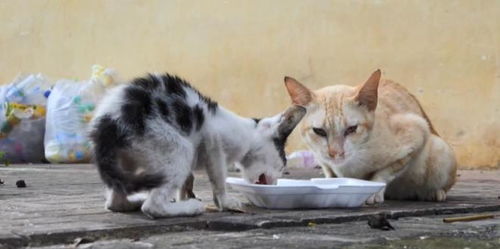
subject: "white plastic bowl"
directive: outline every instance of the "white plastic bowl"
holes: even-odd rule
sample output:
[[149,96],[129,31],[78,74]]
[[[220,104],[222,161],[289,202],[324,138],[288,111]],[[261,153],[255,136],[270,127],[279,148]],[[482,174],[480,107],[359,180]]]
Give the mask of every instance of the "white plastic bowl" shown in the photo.
[[315,208],[349,208],[362,206],[369,197],[385,188],[386,183],[375,182],[349,178],[315,178],[308,180],[282,179],[278,179],[277,185],[267,185],[251,184],[240,178],[229,177],[225,180],[232,188],[242,193],[253,204],[259,207],[273,209]]

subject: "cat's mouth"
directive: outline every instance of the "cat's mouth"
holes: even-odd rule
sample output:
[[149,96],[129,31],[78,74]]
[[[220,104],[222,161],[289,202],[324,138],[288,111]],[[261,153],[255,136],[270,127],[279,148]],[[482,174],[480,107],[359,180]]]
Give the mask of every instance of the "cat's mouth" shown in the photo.
[[258,179],[255,183],[255,184],[268,185],[268,181],[265,175],[266,174],[261,174]]
[[345,157],[336,157],[334,158],[330,158],[330,160],[334,163],[339,164],[345,161]]

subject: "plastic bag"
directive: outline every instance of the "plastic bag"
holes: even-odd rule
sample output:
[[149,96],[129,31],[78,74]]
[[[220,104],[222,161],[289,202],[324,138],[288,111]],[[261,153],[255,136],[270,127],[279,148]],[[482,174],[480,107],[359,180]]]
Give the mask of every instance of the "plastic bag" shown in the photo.
[[1,88],[0,93],[0,160],[5,163],[9,162],[14,163],[25,163],[29,162],[36,163],[44,162],[44,148],[43,143],[45,127],[46,100],[49,93],[50,84],[48,80],[40,74],[36,74],[18,78],[12,83]]
[[295,168],[312,168],[317,167],[318,163],[314,156],[314,153],[310,151],[296,151],[286,156],[288,157],[287,158],[287,163],[288,167]]
[[66,163],[89,162],[91,157],[91,144],[88,138],[88,126],[97,103],[106,91],[106,87],[113,83],[113,72],[102,67],[98,66],[93,66],[93,77],[88,81],[61,80],[57,81],[52,90],[47,105],[47,115],[44,147],[45,145],[45,156],[50,163]]

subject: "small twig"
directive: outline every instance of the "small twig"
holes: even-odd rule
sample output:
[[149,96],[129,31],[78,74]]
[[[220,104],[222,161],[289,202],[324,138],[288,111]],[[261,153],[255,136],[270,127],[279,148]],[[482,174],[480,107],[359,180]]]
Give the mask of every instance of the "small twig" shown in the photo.
[[444,217],[443,222],[448,223],[463,221],[470,221],[486,219],[490,219],[495,218],[495,215],[474,215],[472,216],[455,217],[449,218],[445,218]]
[[80,237],[76,238],[73,242],[73,247],[75,247],[75,248],[82,244],[86,244],[94,242],[92,241],[94,240],[87,238],[81,238]]
[[206,205],[205,208],[206,211],[209,212],[219,212],[219,210],[216,206],[210,205]]
[[[209,212],[218,212],[220,211],[219,208],[213,205],[206,205],[205,208],[206,211]],[[247,212],[242,209],[231,208],[226,211],[229,211],[235,213],[245,213]]]

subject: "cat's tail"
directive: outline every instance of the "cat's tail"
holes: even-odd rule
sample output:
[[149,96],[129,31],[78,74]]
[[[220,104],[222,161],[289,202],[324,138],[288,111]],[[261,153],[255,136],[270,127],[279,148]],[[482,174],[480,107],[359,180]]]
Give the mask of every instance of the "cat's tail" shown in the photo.
[[148,190],[160,186],[164,181],[164,176],[160,174],[135,174],[127,172],[121,167],[118,161],[118,151],[126,148],[128,145],[126,130],[115,120],[108,116],[104,116],[97,120],[90,134],[90,137],[94,144],[94,159],[101,178],[107,187],[126,193],[131,193],[143,190]]

